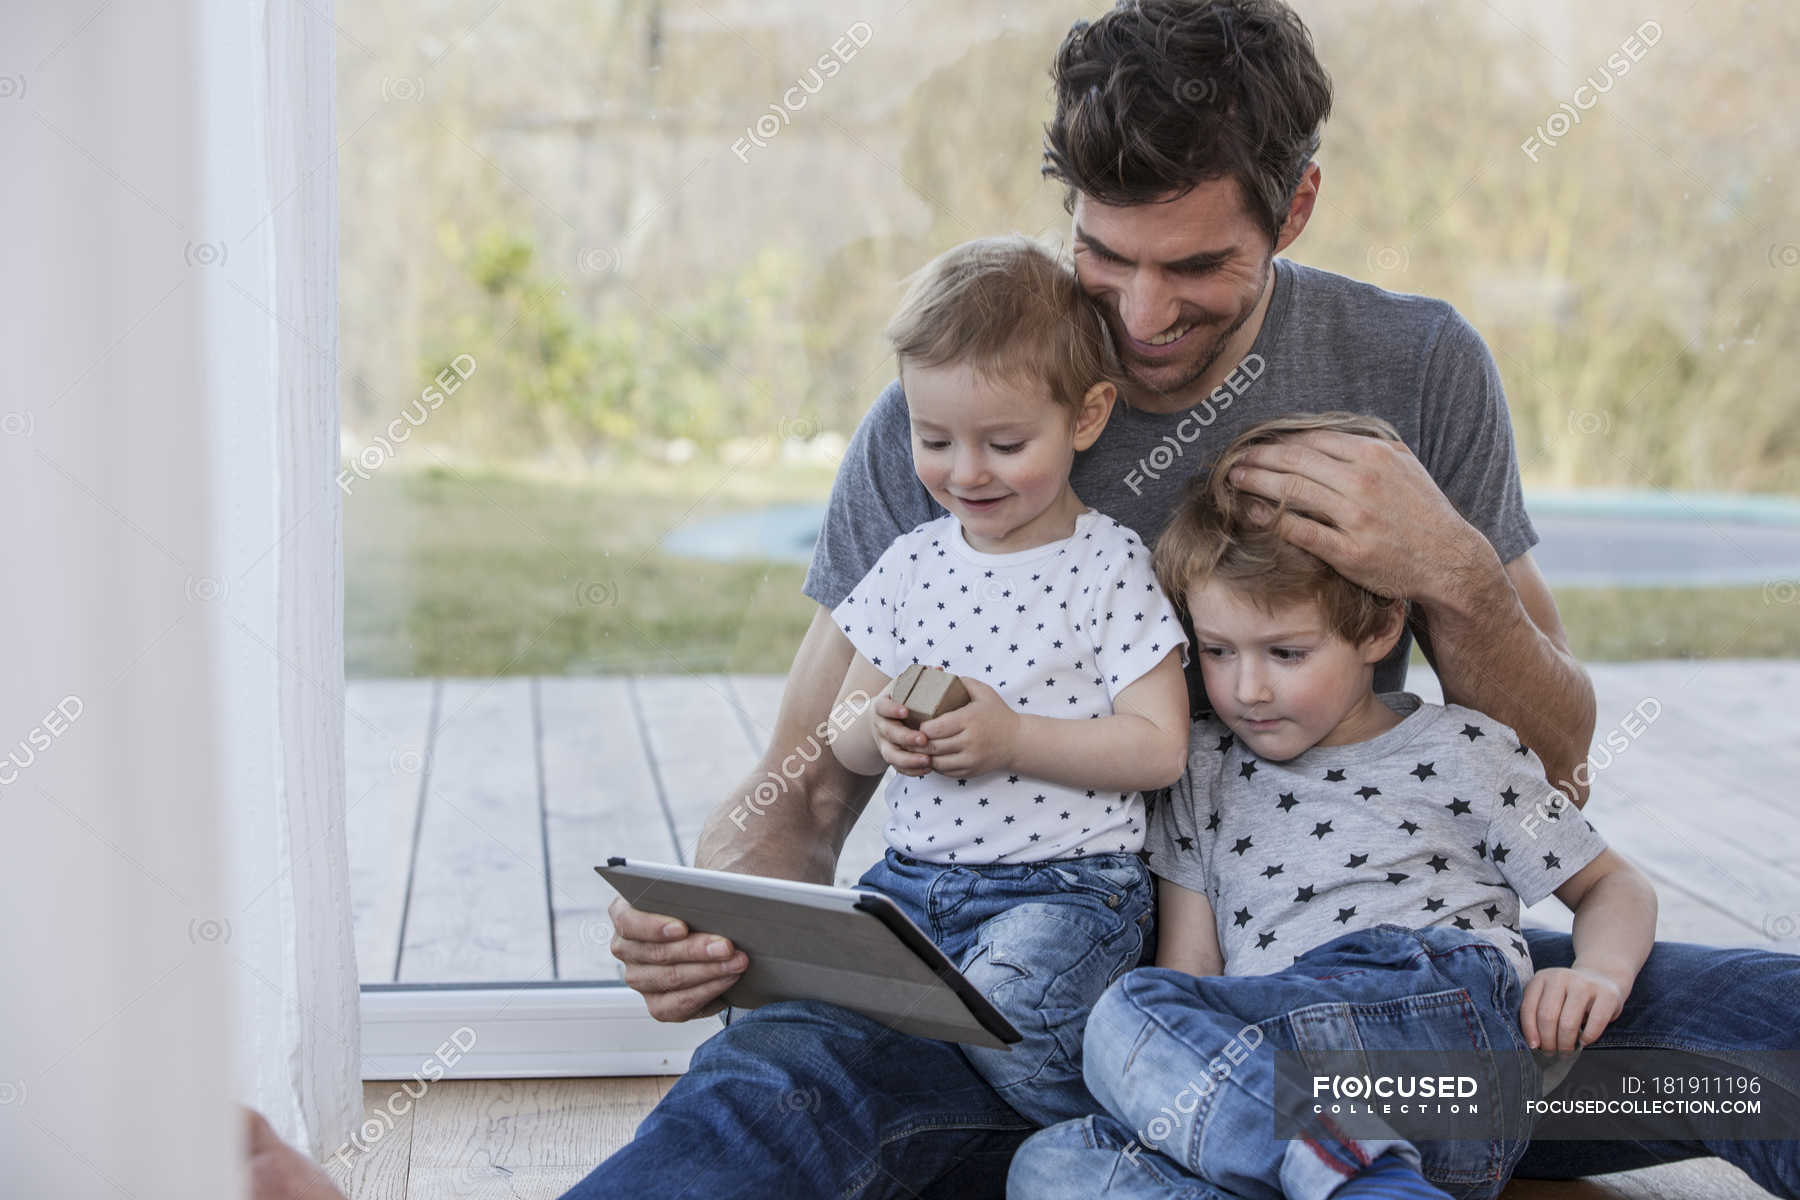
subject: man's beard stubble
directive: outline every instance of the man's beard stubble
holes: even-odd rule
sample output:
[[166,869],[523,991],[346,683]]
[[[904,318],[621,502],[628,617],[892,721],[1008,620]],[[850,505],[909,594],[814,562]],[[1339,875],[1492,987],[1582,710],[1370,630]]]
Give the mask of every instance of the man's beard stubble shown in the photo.
[[[1225,350],[1227,343],[1243,328],[1262,300],[1273,274],[1271,260],[1266,263],[1261,287],[1249,304],[1243,307],[1229,326],[1216,335],[1196,360],[1194,366],[1174,385],[1159,387],[1144,380],[1130,360],[1126,358],[1122,364],[1133,387],[1141,396],[1154,396],[1165,399],[1178,398],[1211,370]],[[1198,403],[1201,397],[1194,397],[1191,403]]]

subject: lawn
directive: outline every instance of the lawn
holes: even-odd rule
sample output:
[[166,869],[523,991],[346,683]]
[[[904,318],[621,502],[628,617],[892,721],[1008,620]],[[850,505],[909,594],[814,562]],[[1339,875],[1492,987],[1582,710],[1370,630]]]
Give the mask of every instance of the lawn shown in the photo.
[[[688,522],[764,504],[817,500],[830,490],[830,466],[622,465],[598,479],[575,482],[517,472],[443,465],[404,471],[396,463],[354,484],[344,504],[347,668],[351,678],[392,676],[719,672],[784,674],[816,606],[800,592],[804,567],[761,563],[720,564],[665,555],[657,547],[664,534]],[[1556,596],[1575,651],[1588,662],[1676,658],[1800,657],[1800,607],[1756,587],[1723,589],[1564,589]]]

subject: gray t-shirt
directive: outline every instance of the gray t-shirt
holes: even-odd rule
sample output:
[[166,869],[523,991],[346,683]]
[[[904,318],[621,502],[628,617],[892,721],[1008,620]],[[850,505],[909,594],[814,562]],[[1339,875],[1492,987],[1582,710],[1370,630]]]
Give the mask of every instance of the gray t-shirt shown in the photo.
[[[1396,293],[1277,257],[1273,295],[1254,345],[1227,383],[1191,410],[1158,415],[1118,405],[1096,443],[1074,457],[1071,482],[1081,500],[1133,529],[1147,546],[1154,545],[1188,476],[1205,469],[1235,436],[1259,421],[1290,412],[1346,410],[1383,417],[1394,425],[1459,513],[1487,537],[1506,563],[1539,540],[1523,505],[1510,418],[1496,365],[1481,338],[1451,306],[1439,300]],[[857,427],[839,469],[802,592],[828,609],[835,609],[899,535],[945,513],[914,474],[907,404],[897,380],[886,388]],[[1375,671],[1377,692],[1402,688],[1411,641],[1409,632]],[[1196,655],[1188,665],[1190,704],[1194,713],[1208,711]]]
[[1348,931],[1391,922],[1411,929],[1444,924],[1486,938],[1501,948],[1526,984],[1534,971],[1519,929],[1519,910],[1548,896],[1605,849],[1605,842],[1573,803],[1554,803],[1541,761],[1503,724],[1464,706],[1427,704],[1404,691],[1379,698],[1404,719],[1363,743],[1313,747],[1283,762],[1265,761],[1246,748],[1216,716],[1192,725],[1188,771],[1168,793],[1153,793],[1146,847],[1152,872],[1211,899],[1227,975],[1265,974],[1286,968],[1303,953]]

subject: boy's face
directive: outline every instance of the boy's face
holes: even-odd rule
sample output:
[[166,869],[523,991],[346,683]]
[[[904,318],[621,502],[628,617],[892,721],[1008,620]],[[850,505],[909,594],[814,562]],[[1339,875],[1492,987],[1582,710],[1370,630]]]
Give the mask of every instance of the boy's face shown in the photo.
[[1316,602],[1294,603],[1266,614],[1232,584],[1211,580],[1189,591],[1187,601],[1195,628],[1206,691],[1218,715],[1256,755],[1274,762],[1290,758],[1317,744],[1333,745],[1360,739],[1356,730],[1339,728],[1361,699],[1371,696],[1372,666],[1382,656],[1367,642],[1363,650],[1328,629]]
[[911,421],[912,450],[916,473],[936,501],[961,522],[966,532],[985,545],[1028,540],[1039,517],[1053,522],[1059,515],[1051,511],[1065,490],[1078,440],[1069,411],[1051,399],[1046,384],[1031,380],[990,380],[966,365],[917,366],[909,363],[904,366],[903,387]]

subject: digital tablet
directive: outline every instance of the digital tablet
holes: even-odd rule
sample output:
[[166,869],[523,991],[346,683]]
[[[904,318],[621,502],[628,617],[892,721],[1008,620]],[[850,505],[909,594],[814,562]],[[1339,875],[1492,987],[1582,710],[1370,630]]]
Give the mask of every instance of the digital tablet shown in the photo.
[[854,1010],[903,1033],[957,1043],[1004,1049],[1022,1037],[889,897],[873,892],[611,857],[596,869],[634,908],[678,918],[693,931],[723,936],[748,955],[749,968],[725,996],[731,1006],[749,1008],[783,1000],[818,1000]]

